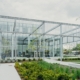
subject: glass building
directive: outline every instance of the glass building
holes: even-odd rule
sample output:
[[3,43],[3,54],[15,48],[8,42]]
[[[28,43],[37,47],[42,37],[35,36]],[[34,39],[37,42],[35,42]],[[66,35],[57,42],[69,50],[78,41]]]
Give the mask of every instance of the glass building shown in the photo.
[[20,57],[58,57],[62,58],[64,55],[63,56],[64,50],[63,51],[64,47],[66,49],[70,49],[74,47],[75,45],[80,43],[80,25],[78,24],[63,23],[61,22],[48,21],[32,19],[22,18],[18,17],[6,16],[0,15],[0,59],[6,59],[4,58],[9,57],[13,59],[13,58]]

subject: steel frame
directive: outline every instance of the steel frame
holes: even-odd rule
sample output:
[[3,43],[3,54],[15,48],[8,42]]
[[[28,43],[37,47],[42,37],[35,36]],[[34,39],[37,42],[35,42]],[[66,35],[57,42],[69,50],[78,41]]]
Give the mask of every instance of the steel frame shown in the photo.
[[[74,37],[77,38],[77,37],[80,38],[80,36],[74,36],[74,34],[78,33],[78,32],[72,33],[72,34],[66,35],[66,33],[72,32],[78,29],[80,29],[80,24],[70,24],[70,23],[54,22],[55,21],[37,20],[37,19],[20,18],[20,17],[4,16],[4,15],[0,15],[0,19],[11,19],[14,20],[14,26],[13,26],[13,31],[11,32],[10,31],[0,31],[0,32],[3,32],[3,33],[12,33],[12,36],[13,34],[17,34],[18,33],[18,34],[30,34],[22,40],[23,41],[23,44],[26,39],[28,39],[27,41],[28,41],[28,44],[30,43],[30,37],[32,35],[35,33],[35,31],[36,31],[42,27],[43,27],[43,30],[42,33],[40,33],[38,32],[37,35],[39,35],[38,39],[40,39],[39,43],[40,42],[40,46],[41,46],[41,37],[43,37],[43,45],[45,46],[45,40],[46,38],[45,38],[45,35],[52,36],[53,38],[52,40],[53,40],[53,45],[55,40],[54,37],[59,36],[60,37],[60,46],[62,46],[60,47],[60,54],[61,56],[60,57],[61,57],[61,60],[63,58],[63,45],[64,43],[63,43],[63,37],[71,37],[74,38]],[[20,20],[23,21],[24,20],[24,21],[40,22],[41,24],[32,32],[30,33],[27,32],[25,33],[25,32],[15,32],[15,30],[17,26],[16,26],[16,24],[18,20]],[[76,26],[77,28],[72,29],[62,33],[62,27],[63,25],[65,26],[65,25],[69,25],[71,28],[72,26]],[[45,28],[47,27],[44,24],[49,23],[49,24],[56,24],[56,26],[54,26],[54,27],[46,31],[45,33]],[[60,31],[60,34],[56,35],[56,34],[46,34],[49,33],[50,31],[55,31],[56,28],[60,27],[60,30],[59,30]],[[45,58],[45,49],[43,51],[44,54],[43,54]],[[53,50],[53,56],[54,56],[54,50]],[[12,44],[13,44],[13,39],[12,39]],[[13,52],[12,52],[12,57],[13,57]],[[12,48],[13,51],[13,48]],[[53,47],[54,48],[54,46]],[[39,52],[40,53],[40,51]],[[44,25],[44,26],[43,26]],[[72,35],[73,35],[73,36]],[[74,41],[74,40],[73,40]],[[12,46],[13,47],[13,46]]]

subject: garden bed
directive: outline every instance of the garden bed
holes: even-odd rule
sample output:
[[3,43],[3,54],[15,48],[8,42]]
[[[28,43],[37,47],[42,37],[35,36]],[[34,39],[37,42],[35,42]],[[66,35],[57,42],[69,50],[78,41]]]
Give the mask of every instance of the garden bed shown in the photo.
[[[62,61],[68,62],[72,62],[80,64],[80,58],[63,58]],[[60,59],[57,60],[60,61]]]
[[36,58],[30,59],[31,58],[27,59],[23,58],[25,59],[10,59],[4,60],[0,60],[0,63],[12,63],[19,62],[23,63],[21,62],[32,61],[42,61],[42,59],[41,58],[35,59]]
[[15,64],[15,67],[19,74],[22,79],[23,80],[80,80],[80,69],[78,69],[70,67],[64,66],[57,64],[52,64],[42,61],[26,61],[28,62],[24,62],[20,65],[17,61]]

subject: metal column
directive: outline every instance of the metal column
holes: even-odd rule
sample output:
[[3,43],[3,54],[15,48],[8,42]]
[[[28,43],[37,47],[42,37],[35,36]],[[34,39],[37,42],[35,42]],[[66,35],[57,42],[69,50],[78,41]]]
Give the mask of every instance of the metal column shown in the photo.
[[17,40],[18,40],[16,34],[15,35],[15,60],[17,56],[17,53],[18,45]]
[[41,36],[39,39],[39,57],[41,57]]
[[62,26],[60,26],[60,57],[62,62],[63,54],[63,43],[62,32]]
[[[45,57],[45,35],[43,35],[43,57]],[[45,23],[43,26],[43,34],[45,31]]]
[[13,56],[14,52],[14,34],[12,34],[12,51],[11,56],[13,60],[13,58],[14,54]]
[[2,49],[2,31],[0,34],[0,59],[1,61],[1,57]]
[[54,35],[53,38],[53,58],[55,54],[55,50],[54,52],[55,48],[54,50],[55,43],[54,45],[55,39]]
[[51,45],[49,41],[49,57],[51,57]]
[[[28,36],[27,40],[28,38],[28,55],[29,53],[30,48],[29,50],[30,46],[29,48],[30,45],[30,36]],[[30,32],[30,28],[28,26],[28,32]]]

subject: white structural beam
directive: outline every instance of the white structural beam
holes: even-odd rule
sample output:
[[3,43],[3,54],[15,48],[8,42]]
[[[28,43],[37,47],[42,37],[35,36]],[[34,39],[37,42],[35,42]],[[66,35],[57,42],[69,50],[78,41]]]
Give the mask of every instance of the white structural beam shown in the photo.
[[61,24],[58,24],[58,25],[52,28],[44,33],[45,34],[59,27]]
[[15,32],[16,24],[16,19],[14,22],[13,33]]
[[17,43],[17,40],[15,30],[16,25],[16,21],[15,19],[14,24],[12,35],[12,51],[11,56],[13,60],[14,56],[14,50],[15,52],[15,60],[16,58],[16,53],[17,45],[16,47]]
[[15,60],[17,56],[17,55],[18,43],[18,39],[15,33],[15,44],[14,42],[15,46],[14,44],[15,48]]
[[43,36],[43,57],[45,57],[45,36]]
[[49,55],[51,58],[51,45],[49,43]]
[[[17,40],[16,34],[12,34],[12,51],[11,56],[13,60],[14,56],[16,60],[17,54],[17,46],[18,48],[17,43],[18,45]],[[15,57],[14,54],[14,50],[15,52]]]
[[62,38],[63,40],[62,35],[62,26],[60,26],[60,57],[62,62],[63,54],[63,41]]
[[39,39],[39,58],[41,55],[41,36]]
[[[43,35],[43,57],[45,57],[45,35]],[[42,33],[46,32],[45,31],[45,23],[43,27],[42,30],[43,28]]]
[[53,35],[53,58],[55,54],[55,48],[54,50],[55,46],[55,37]]
[[75,28],[62,33],[63,34],[64,34],[68,33],[72,31],[72,32],[78,29],[80,29],[80,27],[76,28]]
[[12,34],[12,48],[11,52],[12,50],[11,55],[12,60],[14,56],[14,34]]
[[2,32],[0,32],[0,59],[1,61],[1,57],[2,49]]
[[[28,38],[28,48],[29,50],[30,40],[30,35]],[[28,32],[30,32],[30,28],[28,28]]]
[[[31,35],[35,33],[35,31],[36,31],[45,23],[43,22],[31,33],[30,33],[28,37]],[[26,36],[26,39],[25,37],[23,41],[28,38]]]
[[[53,36],[59,36],[61,35],[49,34],[45,34],[37,33],[37,35],[41,35],[39,37],[44,35]],[[80,37],[80,36],[77,36],[65,35],[62,34],[63,37]],[[31,34],[29,33],[25,33],[19,32],[15,32],[15,34]],[[3,33],[12,33],[14,32],[9,32],[3,31]],[[36,39],[36,38],[35,37],[35,39]],[[22,39],[22,41],[23,41],[23,40]]]
[[67,23],[58,22],[50,21],[43,20],[31,19],[18,17],[14,17],[10,16],[0,15],[0,18],[12,19],[21,20],[28,21],[39,22],[43,22],[43,21],[47,23],[58,24],[66,25],[75,26],[80,26],[79,24],[75,24]]

